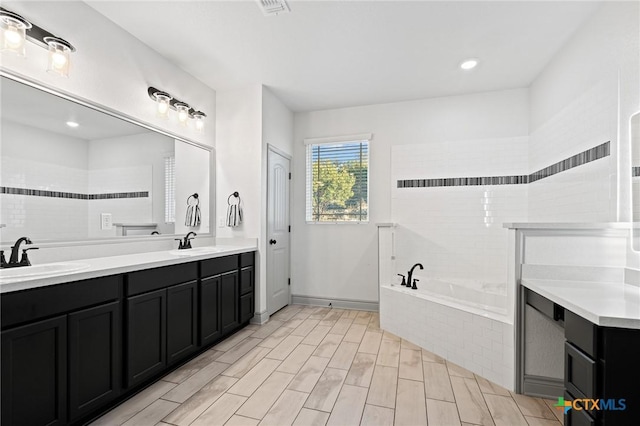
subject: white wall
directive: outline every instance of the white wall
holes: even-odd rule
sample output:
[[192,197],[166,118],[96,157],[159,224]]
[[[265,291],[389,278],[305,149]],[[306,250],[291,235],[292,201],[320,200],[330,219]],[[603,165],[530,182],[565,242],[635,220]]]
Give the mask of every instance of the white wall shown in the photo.
[[[213,183],[210,174],[210,153],[202,148],[194,145],[184,143],[176,140],[174,145],[175,155],[175,172],[176,176],[175,189],[176,202],[175,217],[175,234],[184,235],[191,231],[204,234],[210,232],[210,220],[213,204],[210,199],[210,187]],[[193,193],[198,193],[199,204],[201,215],[201,222],[199,226],[193,227],[186,225],[187,201]]]
[[[377,274],[377,235],[375,223],[393,221],[392,208],[392,171],[390,158],[393,148],[402,145],[436,146],[441,143],[454,144],[465,141],[499,140],[505,138],[526,137],[528,133],[528,94],[526,89],[505,91],[331,110],[300,113],[294,115],[294,153],[293,174],[298,177],[293,181],[292,238],[292,293],[297,295],[371,301],[378,301]],[[334,136],[373,132],[370,148],[370,223],[358,225],[322,225],[305,223],[305,149],[303,143],[304,138]],[[406,208],[421,212],[410,204]],[[424,214],[423,221],[428,222],[430,217]]]
[[[531,99],[530,118],[532,135],[531,154],[535,160],[537,150],[544,150],[544,144],[553,142],[553,153],[547,150],[549,159],[557,152],[572,150],[611,139],[611,158],[571,176],[563,175],[546,179],[546,187],[539,190],[533,183],[530,204],[531,220],[537,220],[543,210],[545,220],[554,220],[554,213],[562,221],[628,221],[630,217],[629,141],[628,118],[640,108],[639,61],[639,2],[605,2],[556,55],[531,86]],[[569,196],[574,202],[574,208],[554,208],[553,202],[546,203],[541,194],[560,200]],[[586,193],[590,187],[599,196],[585,203],[580,201],[578,193]],[[598,213],[594,216],[588,213],[589,204]],[[581,132],[585,127],[590,128],[593,132]],[[622,172],[618,176],[618,166]]]
[[[217,93],[216,139],[218,143],[216,152],[217,222],[217,238],[258,238],[256,300],[256,313],[264,313],[267,307],[266,278],[266,243],[267,143],[287,154],[291,154],[293,115],[283,103],[262,85],[254,85],[241,89]],[[224,226],[229,196],[233,191],[238,191],[243,203],[244,221],[239,227],[231,228]]]

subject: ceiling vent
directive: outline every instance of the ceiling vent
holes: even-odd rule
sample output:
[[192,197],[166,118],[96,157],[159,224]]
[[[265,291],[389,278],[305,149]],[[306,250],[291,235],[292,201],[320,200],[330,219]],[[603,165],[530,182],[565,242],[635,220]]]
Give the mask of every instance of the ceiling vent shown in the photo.
[[277,15],[281,13],[287,13],[291,11],[288,5],[285,0],[257,0],[258,3],[265,16],[270,16]]

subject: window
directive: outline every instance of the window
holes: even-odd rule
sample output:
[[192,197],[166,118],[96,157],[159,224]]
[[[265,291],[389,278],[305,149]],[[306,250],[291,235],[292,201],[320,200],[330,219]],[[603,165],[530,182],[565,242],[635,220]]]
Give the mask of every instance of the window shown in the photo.
[[306,221],[311,222],[363,222],[368,221],[368,211],[369,143],[370,135],[357,135],[366,137],[346,140],[342,138],[311,139],[305,140],[307,148],[306,179],[307,183],[306,198]]
[[165,157],[165,164],[164,162],[165,170],[165,223],[175,223],[175,156],[171,156],[169,157]]

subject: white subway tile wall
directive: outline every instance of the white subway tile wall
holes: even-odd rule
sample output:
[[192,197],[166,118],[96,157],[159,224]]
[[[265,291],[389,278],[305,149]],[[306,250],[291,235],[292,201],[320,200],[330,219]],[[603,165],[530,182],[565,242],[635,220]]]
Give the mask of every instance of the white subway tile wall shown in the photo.
[[382,328],[469,370],[510,390],[514,390],[514,332],[512,324],[491,319],[443,305],[387,288],[381,286],[380,303],[380,323]]
[[595,84],[591,89],[578,97],[548,121],[531,132],[529,146],[529,170],[534,171],[611,140],[611,155],[593,162],[552,176],[529,185],[528,220],[532,222],[600,222],[615,221],[611,208],[611,198],[615,189],[617,115],[617,82],[610,79]]
[[476,282],[478,287],[483,283],[500,287],[506,291],[507,251],[507,233],[501,223],[525,221],[527,212],[527,185],[497,185],[418,188],[396,188],[397,179],[410,179],[519,175],[527,172],[527,137],[487,140],[475,140],[451,143],[443,142],[415,145],[400,145],[392,147],[392,221],[398,223],[396,231],[396,263],[398,272],[407,270],[414,263],[421,262],[426,270],[420,274],[444,281]]

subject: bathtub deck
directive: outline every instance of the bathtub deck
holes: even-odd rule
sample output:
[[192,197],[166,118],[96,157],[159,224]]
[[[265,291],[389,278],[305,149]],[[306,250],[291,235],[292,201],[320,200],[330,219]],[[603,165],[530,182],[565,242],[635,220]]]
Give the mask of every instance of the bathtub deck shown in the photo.
[[264,326],[250,325],[172,373],[97,420],[93,425],[291,425],[427,425],[535,425],[560,426],[562,420],[552,401],[512,394],[499,386],[379,328],[378,313],[292,305],[278,312]]

